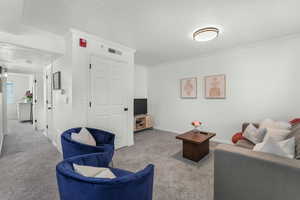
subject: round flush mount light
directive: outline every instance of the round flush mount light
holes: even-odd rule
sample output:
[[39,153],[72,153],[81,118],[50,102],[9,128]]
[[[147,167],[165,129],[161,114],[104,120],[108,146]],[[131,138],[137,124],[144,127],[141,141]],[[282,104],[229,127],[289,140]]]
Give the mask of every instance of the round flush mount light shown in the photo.
[[208,41],[215,39],[218,35],[219,33],[219,29],[214,27],[204,27],[206,28],[202,28],[197,30],[193,33],[193,38],[196,42],[197,41],[201,42]]

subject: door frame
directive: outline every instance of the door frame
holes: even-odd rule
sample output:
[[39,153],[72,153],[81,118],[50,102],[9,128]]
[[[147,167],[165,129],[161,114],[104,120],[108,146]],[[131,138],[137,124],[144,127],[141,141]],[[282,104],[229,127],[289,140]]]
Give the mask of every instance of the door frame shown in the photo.
[[33,95],[32,102],[32,123],[35,130],[37,130],[38,129],[37,124],[37,106],[36,108],[37,102],[37,81],[35,73],[33,76],[32,74],[32,82],[33,80],[32,91]]
[[[51,135],[49,132],[50,126],[52,126],[53,118],[52,120],[53,112],[53,93],[52,84],[52,80],[53,64],[51,63],[50,65],[46,66],[43,76],[44,78],[44,102],[45,120],[45,129],[44,133],[48,138],[52,139],[51,136]],[[48,90],[50,87],[50,94],[48,94]],[[49,81],[50,79],[50,85],[49,83],[48,79]],[[50,116],[49,114],[50,112]]]
[[3,143],[5,135],[7,135],[7,103],[6,90],[6,86],[7,78],[4,74],[2,70],[4,69],[0,67],[1,68],[0,77],[1,82],[0,85],[1,88],[0,97],[1,98],[0,101],[2,101],[0,104],[0,126],[0,157],[2,153],[2,151]]

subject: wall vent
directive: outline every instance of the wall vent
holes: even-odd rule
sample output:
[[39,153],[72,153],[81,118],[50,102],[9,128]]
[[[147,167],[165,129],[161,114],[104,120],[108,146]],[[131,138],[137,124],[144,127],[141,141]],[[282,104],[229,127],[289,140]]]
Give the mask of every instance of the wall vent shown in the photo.
[[118,50],[112,48],[108,48],[108,52],[113,54],[122,55],[122,52]]

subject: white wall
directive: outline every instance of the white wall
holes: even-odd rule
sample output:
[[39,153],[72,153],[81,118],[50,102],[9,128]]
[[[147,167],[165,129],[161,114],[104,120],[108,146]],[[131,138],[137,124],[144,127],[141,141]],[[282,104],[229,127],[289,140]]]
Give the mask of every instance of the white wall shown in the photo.
[[15,74],[9,73],[7,78],[7,82],[9,83],[13,83],[13,86],[14,100],[12,104],[8,104],[7,107],[7,115],[8,119],[17,119],[17,103],[21,101],[23,97],[24,97],[27,90],[31,90],[32,92],[32,79],[30,75],[20,74]]
[[66,37],[66,52],[64,56],[60,58],[53,62],[52,67],[52,72],[54,73],[60,70],[61,74],[61,87],[64,91],[63,95],[61,90],[53,90],[52,99],[53,108],[52,109],[52,114],[47,117],[53,118],[48,122],[50,138],[61,152],[61,147],[60,136],[63,131],[73,127],[73,118],[76,118],[72,114],[72,66],[71,62],[72,56],[72,43],[71,37]]
[[[204,124],[203,129],[217,133],[216,140],[227,142],[230,141],[232,134],[241,130],[241,122],[252,121],[256,122],[268,117],[276,119],[287,120],[300,116],[299,104],[300,100],[300,91],[298,86],[300,78],[300,59],[299,55],[300,49],[300,37],[294,37],[264,42],[242,48],[237,48],[204,57],[197,58],[184,61],[164,64],[155,67],[149,68],[149,94],[150,112],[154,117],[155,127],[159,129],[169,130],[174,132],[181,133],[192,128],[189,123],[193,120],[201,120]],[[223,100],[214,100],[204,99],[203,94],[203,77],[212,74],[225,74],[227,79],[227,97]],[[180,99],[179,79],[187,77],[198,77],[198,99]]]
[[[66,93],[62,94],[61,90],[53,90],[53,101],[52,118],[49,131],[50,135],[48,135],[56,146],[60,149],[60,135],[64,130],[75,127],[87,126],[88,100],[89,102],[88,93],[89,81],[88,76],[90,60],[90,55],[96,55],[105,57],[111,59],[122,61],[126,61],[133,68],[130,68],[132,77],[128,77],[132,82],[130,91],[132,91],[131,100],[133,102],[133,84],[134,82],[133,71],[134,51],[120,45],[107,41],[105,41],[95,36],[78,31],[72,30],[66,37],[66,43],[65,47],[66,51],[64,56],[53,62],[53,73],[60,71],[61,73],[61,87]],[[107,52],[107,47],[120,49],[123,52],[122,56],[111,54]],[[128,105],[132,117],[128,120],[133,134],[133,103],[129,107]],[[79,47],[79,38],[83,38],[87,39],[87,48],[83,48]],[[133,144],[133,135],[130,139],[130,144]]]
[[145,66],[139,65],[135,65],[135,72],[134,79],[135,77],[134,88],[134,97],[137,98],[147,98],[148,96],[148,78],[147,67]]

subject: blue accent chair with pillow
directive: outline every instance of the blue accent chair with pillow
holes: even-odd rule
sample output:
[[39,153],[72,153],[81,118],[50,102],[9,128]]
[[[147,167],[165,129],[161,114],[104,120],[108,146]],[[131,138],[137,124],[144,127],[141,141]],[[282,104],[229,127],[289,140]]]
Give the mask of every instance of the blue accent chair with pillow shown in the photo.
[[[111,168],[108,166],[110,158],[107,152],[103,153],[97,153],[72,157],[61,162],[56,166],[56,170],[58,186],[60,196],[60,200],[152,200],[153,186],[154,166],[150,164],[144,169],[136,173],[134,173],[120,169],[115,168]],[[84,165],[96,167],[106,167],[110,169],[116,177],[115,179],[87,177],[75,172],[73,167],[73,163],[80,165]]]
[[114,143],[115,135],[111,133],[105,131],[92,128],[86,128],[91,134],[94,138],[96,142],[96,146],[87,145],[87,144],[80,143],[71,139],[71,134],[78,134],[81,130],[81,128],[72,128],[62,133],[61,138],[62,149],[63,153],[63,157],[64,159],[75,156],[93,153],[102,152],[110,152],[111,159],[112,159],[114,152]]

